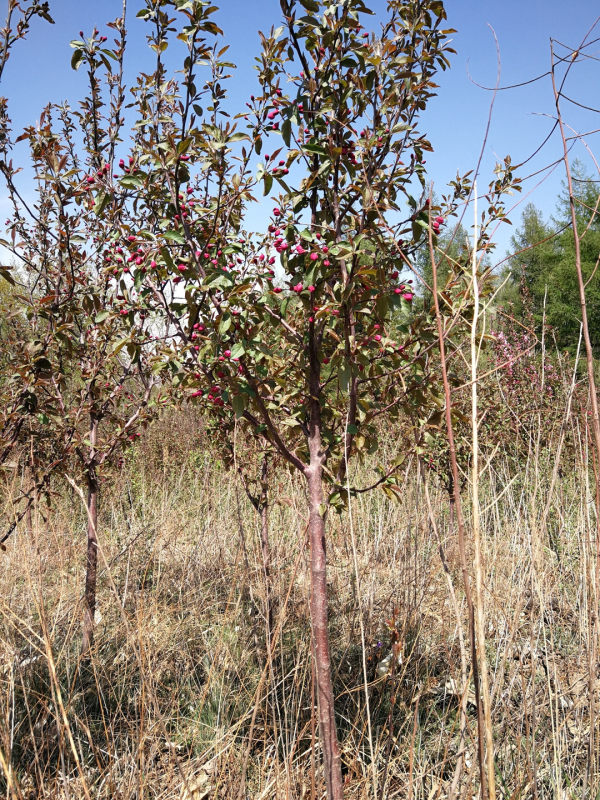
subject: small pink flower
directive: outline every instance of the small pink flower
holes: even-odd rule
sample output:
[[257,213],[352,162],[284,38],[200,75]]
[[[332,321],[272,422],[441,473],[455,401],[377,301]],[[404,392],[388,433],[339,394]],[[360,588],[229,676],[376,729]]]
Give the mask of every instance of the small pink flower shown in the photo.
[[231,351],[228,349],[224,351],[223,355],[227,358],[229,358],[231,355]]
[[315,287],[314,285],[310,285],[309,287],[308,285],[308,290],[311,294],[312,293],[315,291]]
[[407,301],[409,302],[412,301],[413,297],[413,294],[410,292],[406,292],[402,294],[402,298]]
[[303,284],[299,282],[291,288],[297,293],[299,293],[303,291]]
[[310,255],[310,259],[311,261],[315,261],[318,259],[318,255],[316,252],[312,252]]

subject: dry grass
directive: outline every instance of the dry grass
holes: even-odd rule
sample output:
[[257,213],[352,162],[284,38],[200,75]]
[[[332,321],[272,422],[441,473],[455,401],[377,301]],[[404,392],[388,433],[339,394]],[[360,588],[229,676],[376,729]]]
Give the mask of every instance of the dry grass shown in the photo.
[[[254,800],[323,798],[314,725],[303,488],[286,470],[275,476],[270,518],[276,631],[270,657],[266,646],[265,587],[260,559],[259,518],[192,421],[184,419],[173,437],[167,425],[156,428],[146,446],[131,455],[117,481],[102,496],[101,571],[96,642],[91,664],[78,662],[84,560],[84,515],[76,494],[64,489],[45,523],[38,514],[31,531],[15,534],[0,562],[0,744],[6,798],[109,798],[113,800],[235,798],[245,773],[245,796]],[[360,576],[356,583],[347,515],[330,518],[330,584],[332,653],[347,797],[356,800],[374,797],[362,668],[361,619],[365,634],[371,721],[378,788],[385,798],[428,800],[448,797],[458,755],[461,660],[459,633],[467,622],[445,498],[430,479],[433,521],[413,462],[407,466],[401,503],[393,503],[380,493],[361,495],[352,503]],[[481,481],[488,657],[490,665],[498,792],[501,798],[588,798],[598,789],[588,781],[590,616],[596,603],[596,524],[584,445],[565,454],[565,473],[549,496],[553,448],[538,453],[533,446],[517,472],[498,453]],[[476,717],[467,695],[468,734],[457,796],[468,799],[477,794]],[[377,669],[395,637],[402,642],[402,665],[380,678]]]

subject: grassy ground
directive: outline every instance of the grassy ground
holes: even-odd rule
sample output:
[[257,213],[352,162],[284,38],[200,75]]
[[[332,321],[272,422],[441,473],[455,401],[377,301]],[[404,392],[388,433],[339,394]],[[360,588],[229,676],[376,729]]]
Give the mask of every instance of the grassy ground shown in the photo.
[[[0,560],[0,741],[4,793],[10,798],[162,798],[253,798],[297,800],[323,797],[313,709],[304,487],[283,468],[271,480],[270,523],[274,628],[270,646],[266,622],[266,585],[259,547],[259,517],[191,418],[157,427],[104,491],[101,501],[101,566],[95,649],[90,663],[78,663],[83,582],[85,518],[77,493],[62,489],[49,513],[41,506],[28,533],[24,528],[11,538]],[[454,779],[457,797],[471,799],[478,791],[475,716],[471,683],[464,687],[468,642],[464,597],[447,501],[434,476],[428,476],[428,497],[414,461],[408,461],[400,503],[376,492],[358,496],[349,513],[330,517],[329,569],[333,666],[347,797],[431,800],[450,796]],[[563,453],[563,468],[552,488],[553,446],[537,452],[534,443],[515,469],[498,450],[482,478],[487,633],[499,798],[586,798],[595,796],[594,773],[599,754],[588,752],[594,682],[589,680],[596,579],[596,522],[585,446]],[[461,740],[459,707],[466,702],[466,737]]]

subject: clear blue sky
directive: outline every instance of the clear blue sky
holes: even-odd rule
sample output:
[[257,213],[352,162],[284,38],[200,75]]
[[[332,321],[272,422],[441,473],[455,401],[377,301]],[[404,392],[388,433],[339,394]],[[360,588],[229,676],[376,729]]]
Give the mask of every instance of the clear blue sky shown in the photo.
[[[439,75],[440,90],[427,112],[421,127],[429,135],[436,152],[428,157],[429,175],[438,194],[443,194],[446,181],[476,165],[487,122],[492,94],[475,86],[473,81],[493,87],[497,69],[496,46],[490,24],[497,35],[500,50],[502,86],[526,81],[549,70],[551,36],[574,50],[593,23],[600,10],[592,0],[502,0],[447,0],[448,26],[457,29],[452,69]],[[26,42],[18,43],[7,66],[0,91],[7,98],[15,132],[36,121],[43,105],[49,101],[76,101],[85,90],[85,75],[71,71],[69,40],[77,38],[81,28],[87,35],[95,25],[100,29],[121,13],[121,0],[50,0],[51,12],[57,23],[52,26],[36,19]],[[523,161],[537,148],[551,128],[554,108],[550,78],[546,76],[535,84],[497,94],[481,172],[479,190],[492,178],[495,161],[510,153],[514,164]],[[229,58],[239,66],[230,85],[231,105],[238,107],[257,88],[253,60],[259,50],[258,28],[265,30],[280,22],[279,0],[214,0],[221,7],[215,19],[222,28],[230,48]],[[599,106],[600,61],[589,59],[575,65],[565,91],[581,104]],[[129,73],[152,66],[144,41],[145,24],[134,16],[142,5],[141,0],[127,0],[130,34]],[[542,176],[526,181],[523,194],[548,216],[552,213],[563,176],[561,165],[539,186]],[[578,131],[600,128],[600,116],[565,102],[564,111],[567,121]],[[560,157],[561,145],[557,134],[522,171],[523,177]],[[499,257],[509,245],[511,230],[506,224],[498,235]],[[365,0],[378,16],[385,14],[386,0]],[[586,50],[587,55],[600,60],[600,40]],[[592,166],[584,148],[579,144],[572,152]],[[591,149],[600,151],[598,133],[587,138]],[[517,228],[522,205],[510,215]],[[0,9],[4,19],[8,0],[0,0]],[[5,200],[0,201],[0,215],[5,207]],[[600,36],[599,26],[591,38]]]

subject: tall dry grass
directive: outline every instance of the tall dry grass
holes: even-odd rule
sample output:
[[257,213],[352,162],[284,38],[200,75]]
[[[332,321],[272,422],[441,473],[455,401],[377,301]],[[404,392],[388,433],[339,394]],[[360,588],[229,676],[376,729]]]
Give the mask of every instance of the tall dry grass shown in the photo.
[[[272,479],[270,518],[274,633],[269,647],[265,612],[266,590],[261,558],[259,517],[192,414],[158,425],[106,489],[101,500],[99,602],[96,639],[91,663],[79,664],[86,519],[75,491],[59,486],[52,509],[38,508],[30,527],[13,536],[0,560],[0,769],[6,798],[116,798],[122,800],[235,797],[243,781],[245,796],[254,800],[323,798],[315,725],[308,608],[309,575],[302,485],[283,468]],[[333,666],[347,796],[352,799],[380,797],[419,800],[477,795],[476,720],[471,687],[466,694],[467,729],[464,741],[460,734],[466,616],[459,564],[446,496],[433,473],[420,474],[415,458],[405,464],[401,500],[395,503],[377,491],[352,500],[352,534],[348,514],[331,517],[330,586]],[[589,798],[598,790],[588,763],[590,663],[598,565],[591,456],[581,423],[572,416],[558,470],[554,470],[560,424],[551,429],[543,418],[531,427],[519,463],[482,442],[481,527],[497,791],[501,798]],[[356,468],[351,479],[358,485],[366,468]],[[457,779],[454,767],[462,756],[465,767]],[[367,716],[363,657],[366,665],[369,712]]]

